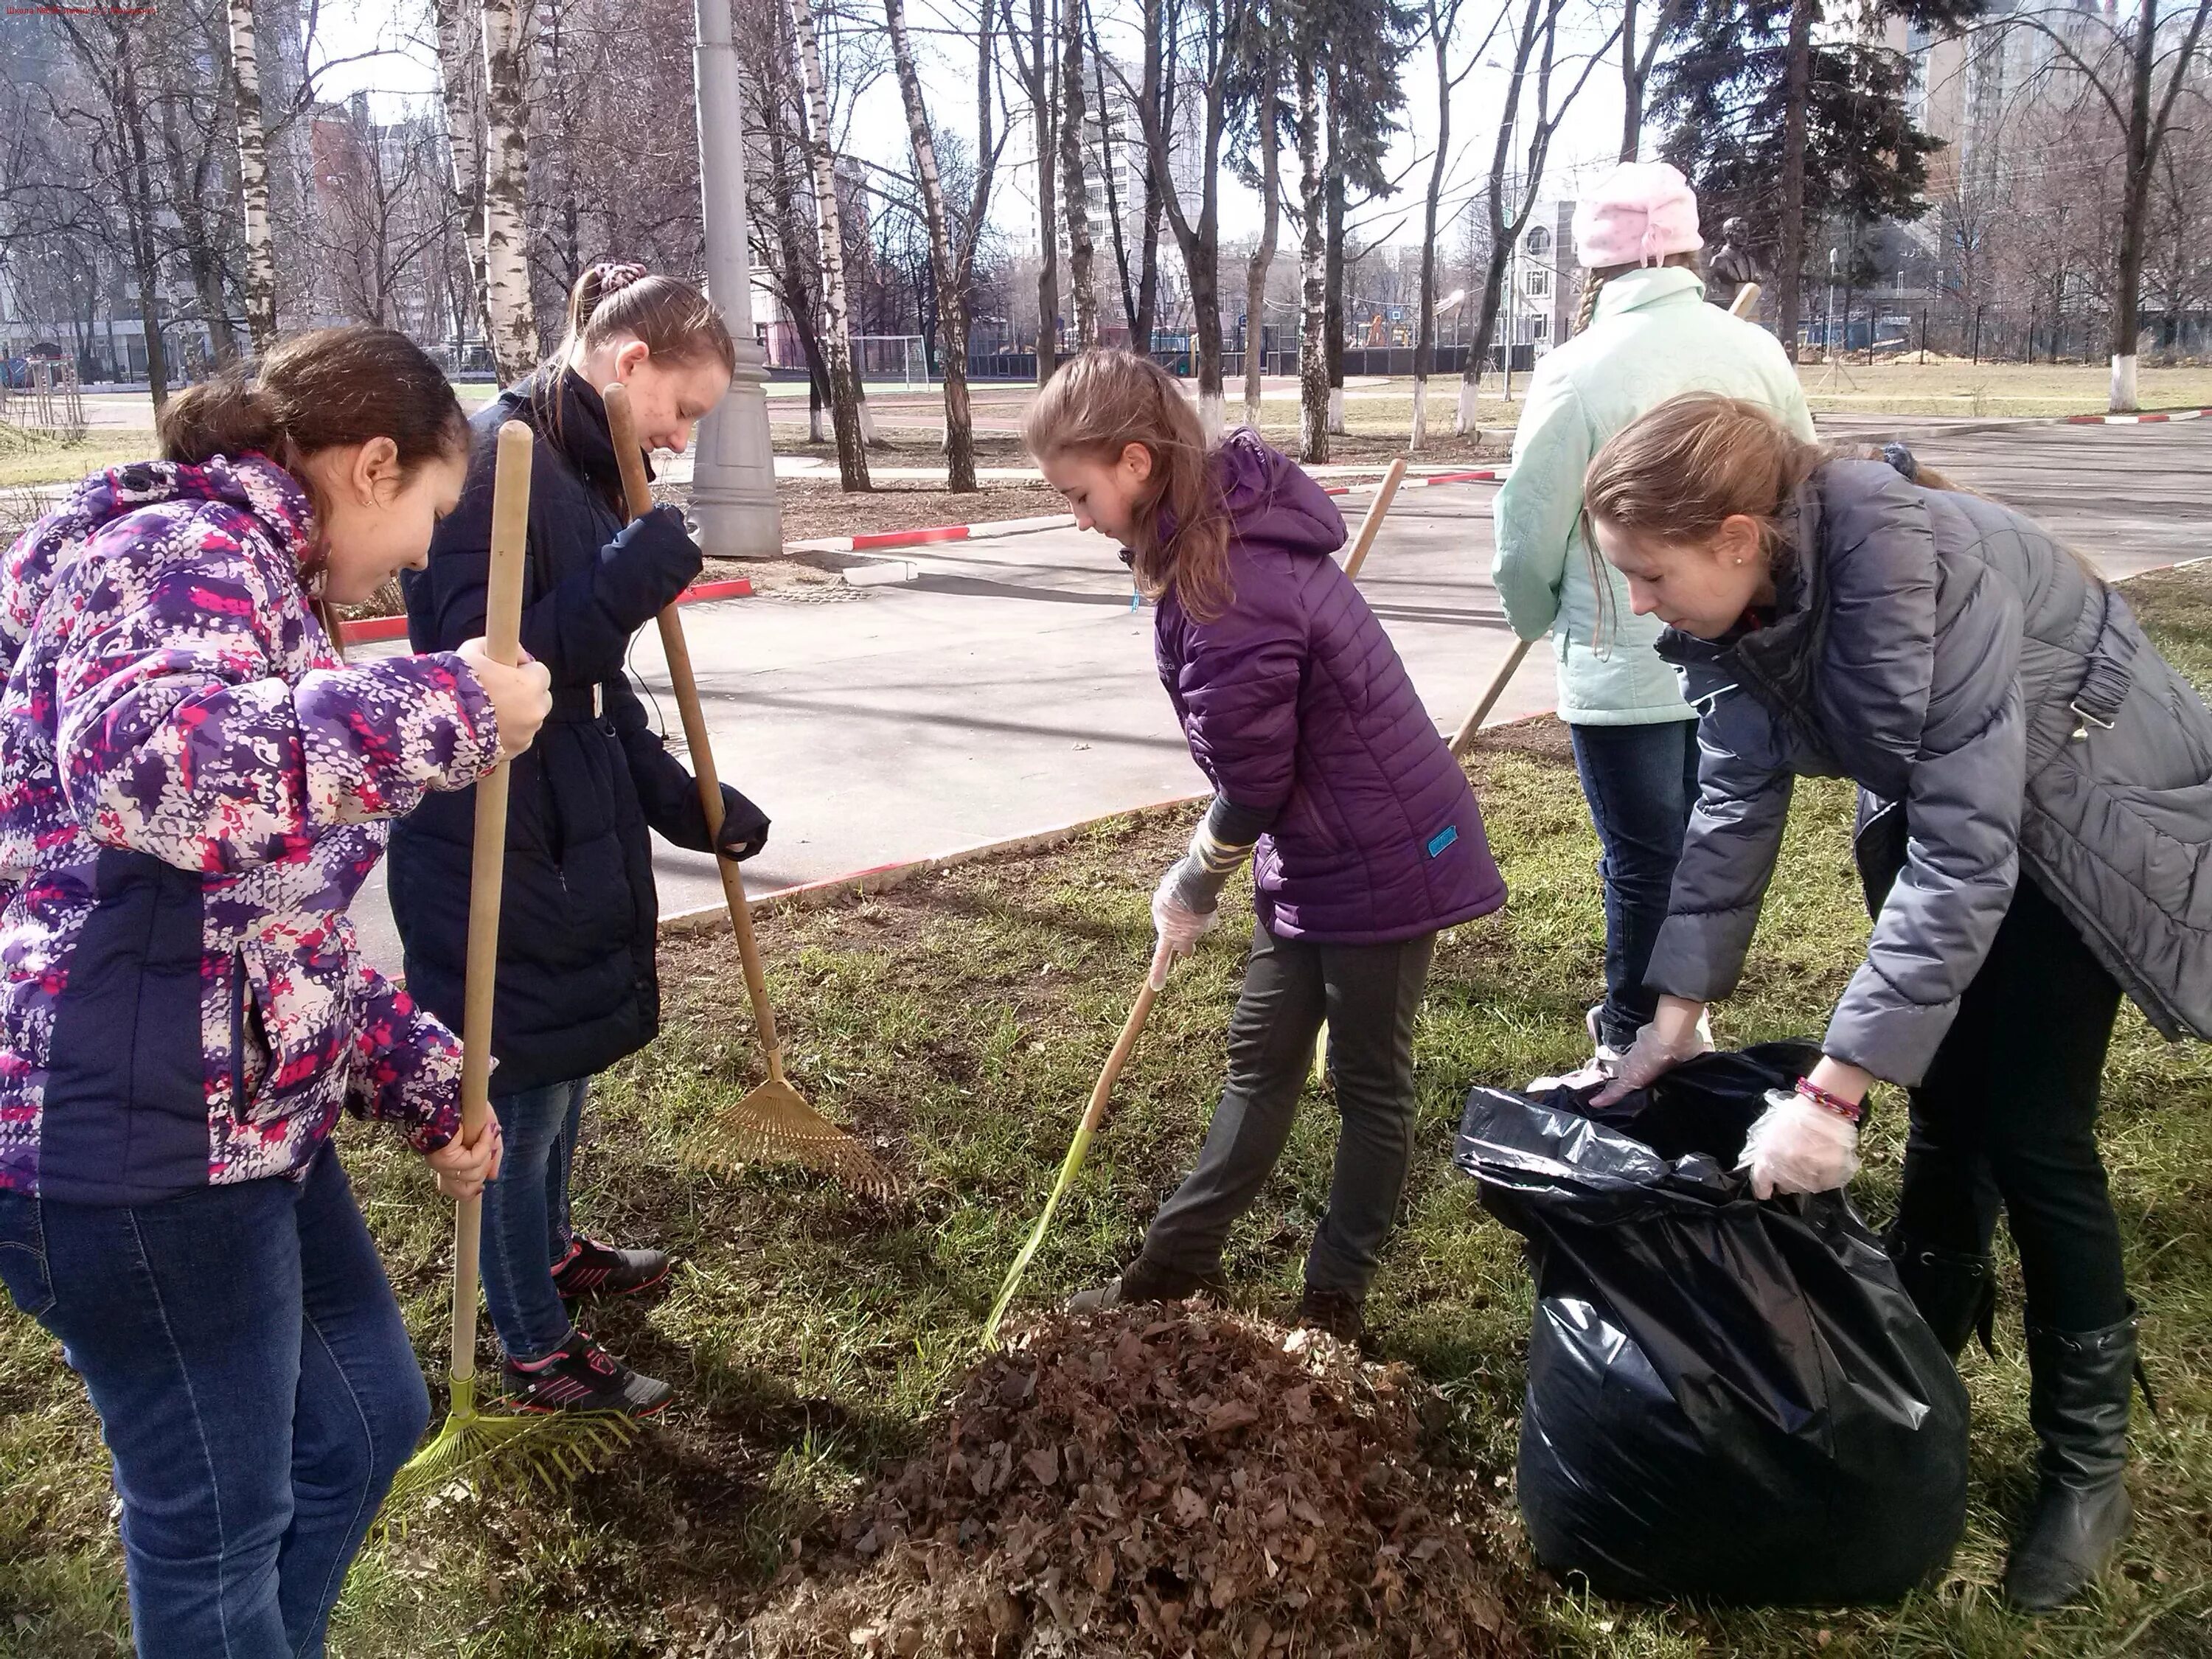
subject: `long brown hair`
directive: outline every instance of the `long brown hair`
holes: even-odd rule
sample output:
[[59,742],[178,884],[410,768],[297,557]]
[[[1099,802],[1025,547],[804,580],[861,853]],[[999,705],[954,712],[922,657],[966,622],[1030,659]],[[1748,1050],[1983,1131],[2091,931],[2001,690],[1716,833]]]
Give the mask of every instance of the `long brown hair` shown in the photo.
[[[1593,319],[1601,291],[1607,282],[1649,267],[1636,264],[1623,264],[1588,269],[1583,272],[1583,289],[1577,313],[1571,334],[1579,334],[1587,329]],[[1668,254],[1660,262],[1662,268],[1685,268],[1701,272],[1700,253],[1694,250]]]
[[1763,556],[1774,568],[1790,556],[1781,514],[1798,488],[1831,454],[1823,447],[1802,441],[1764,406],[1713,392],[1692,392],[1663,401],[1613,434],[1599,451],[1584,473],[1581,526],[1599,608],[1601,637],[1608,641],[1618,620],[1609,570],[1598,550],[1593,521],[1600,518],[1634,535],[1669,542],[1701,544],[1716,537],[1726,519],[1740,515],[1751,519],[1759,528]]
[[[1783,526],[1783,513],[1802,484],[1826,462],[1850,458],[1885,461],[1921,489],[1988,498],[1893,449],[1822,446],[1801,440],[1765,407],[1711,392],[1681,394],[1656,406],[1613,435],[1585,470],[1581,526],[1600,611],[1601,635],[1610,635],[1614,592],[1597,545],[1592,520],[1599,518],[1638,536],[1679,543],[1709,542],[1729,516],[1752,519],[1759,529],[1762,554],[1771,569],[1780,572],[1794,555]],[[2094,583],[2104,580],[2083,555],[2064,548]]]
[[1143,446],[1152,459],[1152,474],[1132,534],[1132,566],[1139,590],[1155,600],[1171,590],[1191,618],[1203,623],[1218,617],[1233,600],[1227,557],[1230,523],[1199,416],[1174,377],[1149,359],[1122,350],[1092,349],[1066,362],[1030,405],[1022,425],[1025,445],[1040,462],[1070,454],[1110,465],[1133,443]]

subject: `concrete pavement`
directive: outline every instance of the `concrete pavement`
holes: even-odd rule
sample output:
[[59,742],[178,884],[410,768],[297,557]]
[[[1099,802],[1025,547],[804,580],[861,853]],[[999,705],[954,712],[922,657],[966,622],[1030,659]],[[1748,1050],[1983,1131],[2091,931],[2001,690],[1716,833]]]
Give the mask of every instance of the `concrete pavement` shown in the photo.
[[[1131,611],[1127,576],[1105,538],[1064,529],[888,554],[916,568],[916,579],[894,586],[818,589],[686,608],[684,616],[722,775],[762,804],[775,823],[769,849],[746,866],[748,889],[760,893],[933,855],[1202,790],[1152,665],[1150,611]],[[1905,421],[1850,422],[1851,438],[1903,435],[1925,459],[2046,520],[2116,575],[2201,555],[2212,487],[2212,423],[2134,428]],[[1493,485],[1470,483],[1401,493],[1385,523],[1361,580],[1441,726],[1455,726],[1512,647],[1487,575]],[[721,897],[709,860],[655,845],[664,915],[714,908]],[[1552,706],[1552,656],[1540,647],[1525,662],[1492,718],[1509,720]],[[680,752],[682,740],[655,635],[645,630],[630,661]],[[398,965],[380,878],[356,907],[362,933],[380,962]],[[1353,495],[1345,511],[1355,521],[1365,496]]]

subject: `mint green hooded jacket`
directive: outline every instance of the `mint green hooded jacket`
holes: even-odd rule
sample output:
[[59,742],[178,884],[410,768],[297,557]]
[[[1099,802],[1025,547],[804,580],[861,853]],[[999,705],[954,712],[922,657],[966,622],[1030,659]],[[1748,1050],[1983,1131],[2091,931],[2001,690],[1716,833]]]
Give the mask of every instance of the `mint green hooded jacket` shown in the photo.
[[1626,725],[1694,719],[1674,672],[1653,650],[1662,624],[1631,613],[1626,581],[1607,567],[1613,595],[1602,625],[1589,555],[1579,527],[1585,469],[1604,441],[1641,414],[1673,396],[1693,391],[1717,392],[1766,406],[1808,441],[1815,432],[1796,372],[1771,334],[1704,301],[1701,278],[1684,267],[1660,267],[1611,278],[1601,289],[1591,325],[1542,358],[1529,385],[1516,438],[1510,473],[1494,501],[1496,555],[1492,573],[1510,624],[1523,640],[1552,633],[1558,662],[1558,713],[1571,724]]

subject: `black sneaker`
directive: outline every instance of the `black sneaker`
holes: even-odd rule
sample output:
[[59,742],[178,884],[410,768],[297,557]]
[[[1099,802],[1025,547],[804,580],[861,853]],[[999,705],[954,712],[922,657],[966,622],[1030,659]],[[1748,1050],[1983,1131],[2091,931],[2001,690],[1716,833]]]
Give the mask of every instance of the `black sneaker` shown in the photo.
[[521,1365],[508,1360],[504,1371],[508,1402],[520,1410],[531,1412],[608,1411],[638,1418],[653,1416],[669,1403],[673,1391],[670,1384],[635,1371],[609,1353],[581,1329],[576,1329],[562,1348],[543,1359]]
[[1308,1285],[1304,1291],[1298,1308],[1297,1324],[1301,1328],[1322,1331],[1341,1342],[1365,1352],[1370,1342],[1361,1301],[1348,1291],[1319,1288]]
[[657,1286],[667,1278],[672,1266],[671,1256],[659,1250],[619,1249],[581,1235],[576,1235],[568,1254],[552,1269],[556,1291],[564,1301],[636,1293]]

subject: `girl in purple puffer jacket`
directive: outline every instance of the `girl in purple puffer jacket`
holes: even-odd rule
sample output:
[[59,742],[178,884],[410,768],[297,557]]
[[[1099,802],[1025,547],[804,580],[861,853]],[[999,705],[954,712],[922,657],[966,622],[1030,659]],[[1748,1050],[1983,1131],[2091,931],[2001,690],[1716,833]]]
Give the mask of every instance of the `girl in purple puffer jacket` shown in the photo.
[[99,473],[13,545],[0,576],[0,1275],[13,1301],[61,1341],[98,1410],[119,1498],[133,1626],[140,1655],[264,1659],[322,1653],[324,1625],[386,1486],[423,1429],[429,1402],[392,1294],[328,1139],[341,1110],[396,1124],[453,1196],[473,1195],[497,1170],[496,1126],[471,1146],[458,1139],[459,1055],[453,1036],[362,960],[345,910],[383,851],[386,822],[434,790],[462,787],[530,742],[550,703],[544,669],[497,665],[476,639],[454,652],[346,665],[319,609],[360,602],[427,553],[432,523],[460,494],[469,433],[443,371],[402,334],[352,327],[309,335],[173,399],[160,417],[163,459]]
[[1470,787],[1422,704],[1383,629],[1332,556],[1346,539],[1342,517],[1315,482],[1247,429],[1210,448],[1177,382],[1152,362],[1124,352],[1090,352],[1066,364],[1031,406],[1024,432],[1048,479],[1069,499],[1079,524],[1120,539],[1141,589],[1158,601],[1155,647],[1159,672],[1197,763],[1217,792],[1185,857],[1169,870],[1152,901],[1162,948],[1187,955],[1218,921],[1218,894],[1247,857],[1254,859],[1256,926],[1245,982],[1229,1032],[1230,1073],[1195,1170],[1152,1220],[1140,1256],[1112,1284],[1075,1298],[1078,1311],[1183,1297],[1219,1286],[1224,1238],[1264,1184],[1283,1148],[1324,1018],[1341,1127],[1329,1201],[1307,1259],[1300,1319],[1351,1340],[1364,1333],[1364,1302],[1410,1168],[1413,1140],[1413,1030],[1438,932],[1498,908],[1505,897]]

